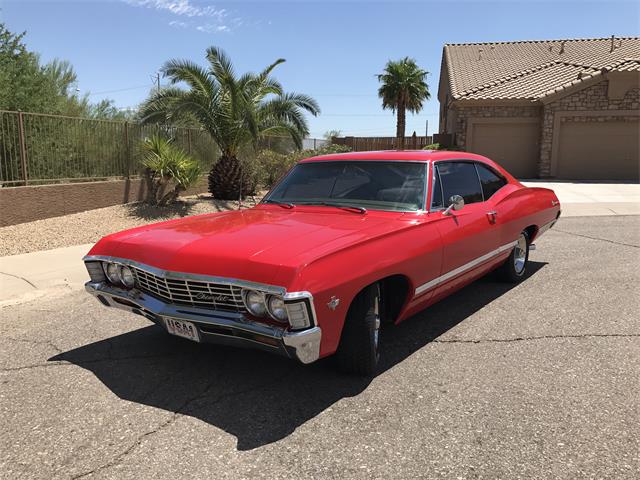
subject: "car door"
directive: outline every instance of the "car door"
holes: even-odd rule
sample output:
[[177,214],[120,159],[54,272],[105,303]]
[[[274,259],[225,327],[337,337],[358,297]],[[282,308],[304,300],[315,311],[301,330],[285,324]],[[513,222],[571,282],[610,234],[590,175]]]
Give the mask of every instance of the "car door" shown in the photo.
[[[437,201],[438,188],[434,188],[434,197],[432,201],[432,208],[440,218],[435,222],[441,236],[443,247],[443,253],[440,277],[434,286],[436,295],[456,288],[478,272],[500,245],[500,231],[492,214],[491,206],[485,202],[482,185],[475,163],[471,161],[459,160],[461,161],[441,161],[435,163],[436,182],[440,182],[439,188],[441,199]],[[445,211],[452,195],[461,195],[465,202],[462,209]]]
[[498,172],[490,166],[480,162],[476,162],[475,164],[479,179],[480,179],[487,218],[490,224],[495,225],[492,229],[498,237],[498,248],[514,240],[517,236],[508,232],[509,228],[505,228],[505,222],[509,212],[506,210],[507,206],[504,202],[505,192],[502,188],[508,184],[507,180]]

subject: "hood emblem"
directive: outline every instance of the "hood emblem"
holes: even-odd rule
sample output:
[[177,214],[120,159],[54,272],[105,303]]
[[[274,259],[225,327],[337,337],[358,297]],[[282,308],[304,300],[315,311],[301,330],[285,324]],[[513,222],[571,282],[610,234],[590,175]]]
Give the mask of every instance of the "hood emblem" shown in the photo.
[[332,310],[335,311],[335,310],[338,306],[340,302],[340,299],[334,296],[332,296],[330,300],[327,304],[327,307]]

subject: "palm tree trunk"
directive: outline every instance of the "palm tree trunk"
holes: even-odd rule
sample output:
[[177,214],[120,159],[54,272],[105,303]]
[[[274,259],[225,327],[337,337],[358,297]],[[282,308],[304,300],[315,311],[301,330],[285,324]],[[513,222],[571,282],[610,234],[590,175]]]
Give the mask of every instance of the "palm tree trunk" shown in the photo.
[[397,130],[396,134],[397,140],[397,149],[401,150],[405,147],[404,143],[405,138],[406,114],[405,105],[403,101],[399,101],[398,105],[397,114]]
[[227,155],[223,155],[213,167],[210,172],[208,177],[209,185],[209,191],[214,198],[226,200],[237,200],[241,197],[253,193],[252,179],[248,172],[243,172],[241,163],[235,156]]

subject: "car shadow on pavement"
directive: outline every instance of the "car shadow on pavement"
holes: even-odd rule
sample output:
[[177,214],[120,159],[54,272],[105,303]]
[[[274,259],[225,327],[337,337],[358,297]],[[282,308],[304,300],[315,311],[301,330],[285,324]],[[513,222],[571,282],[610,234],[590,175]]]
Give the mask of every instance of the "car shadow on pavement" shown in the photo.
[[[70,362],[90,371],[119,398],[183,415],[195,417],[236,437],[238,450],[250,450],[282,439],[341,399],[357,395],[366,389],[372,379],[339,374],[332,368],[331,358],[306,366],[284,358],[257,351],[198,344],[170,336],[156,326],[150,326],[74,349],[55,356],[48,360]],[[391,326],[382,331],[380,375],[511,289],[513,285],[498,283],[486,276],[396,327]],[[530,275],[535,275],[546,263],[529,262]]]

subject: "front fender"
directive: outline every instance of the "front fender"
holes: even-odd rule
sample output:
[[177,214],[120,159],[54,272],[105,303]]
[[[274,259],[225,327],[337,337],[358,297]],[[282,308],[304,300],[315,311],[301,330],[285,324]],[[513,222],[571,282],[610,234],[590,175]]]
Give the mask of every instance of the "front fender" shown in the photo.
[[293,290],[306,290],[313,294],[316,313],[323,335],[320,353],[321,357],[334,353],[338,347],[342,330],[350,305],[358,293],[371,284],[389,276],[400,275],[408,279],[409,287],[405,307],[413,296],[416,286],[425,278],[433,278],[439,275],[442,256],[442,243],[435,227],[424,222],[386,237],[372,239],[325,256],[299,269],[296,277],[291,286]]

